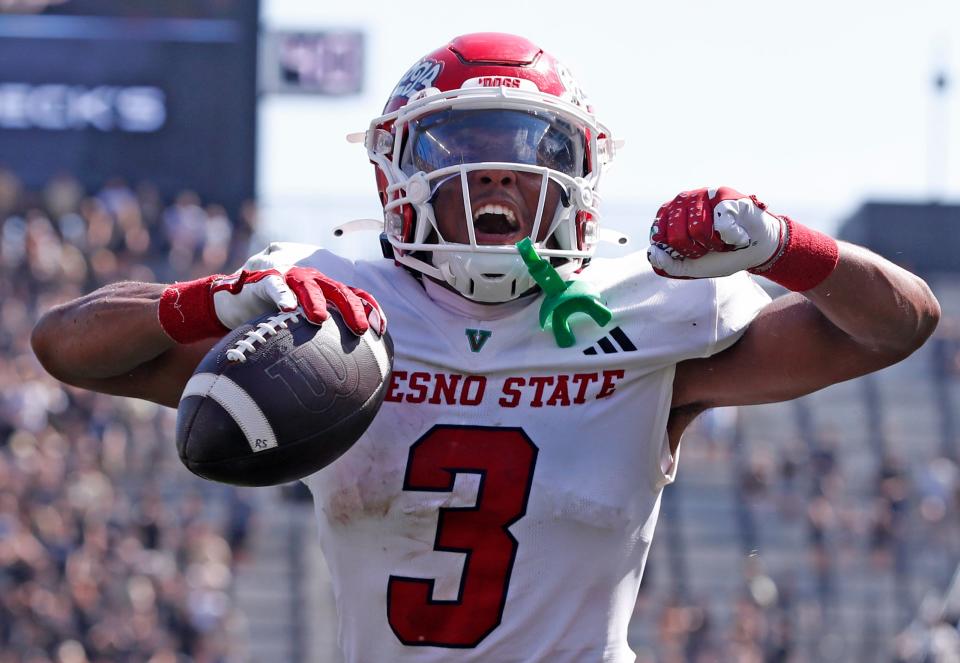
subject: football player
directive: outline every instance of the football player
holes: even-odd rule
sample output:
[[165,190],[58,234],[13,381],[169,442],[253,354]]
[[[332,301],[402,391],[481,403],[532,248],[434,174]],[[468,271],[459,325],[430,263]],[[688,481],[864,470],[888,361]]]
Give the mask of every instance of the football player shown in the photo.
[[[207,348],[228,330],[266,311],[300,306],[319,325],[334,304],[357,333],[389,324],[397,355],[385,403],[363,438],[339,460],[304,480],[314,496],[322,546],[331,573],[338,610],[340,643],[347,661],[633,661],[627,630],[658,515],[661,491],[676,475],[683,428],[706,408],[787,400],[905,359],[926,340],[939,319],[939,306],[923,280],[860,247],[840,242],[769,210],[756,198],[725,187],[682,192],[659,209],[646,250],[619,258],[590,260],[601,234],[598,183],[618,144],[564,65],[525,38],[500,34],[470,34],[455,39],[417,62],[392,91],[386,107],[362,136],[384,208],[383,245],[389,260],[352,262],[316,246],[273,243],[235,274],[173,284],[117,283],[51,310],[38,322],[32,339],[37,355],[51,374],[73,385],[176,406],[184,385]],[[545,299],[515,244],[526,237],[562,280],[613,313],[604,325],[586,315],[571,316],[572,347],[538,323]],[[771,301],[749,273],[775,282],[792,292]]]

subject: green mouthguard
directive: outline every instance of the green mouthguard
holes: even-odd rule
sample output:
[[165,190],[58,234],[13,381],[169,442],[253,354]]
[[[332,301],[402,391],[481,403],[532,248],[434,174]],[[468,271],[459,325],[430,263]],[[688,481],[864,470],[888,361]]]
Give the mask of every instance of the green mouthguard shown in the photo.
[[552,329],[557,345],[564,348],[574,346],[576,339],[570,328],[569,318],[576,314],[585,314],[601,327],[606,326],[612,319],[613,315],[610,309],[602,303],[598,294],[590,290],[586,283],[578,281],[565,281],[549,263],[538,255],[530,238],[526,238],[515,244],[530,274],[544,292],[545,297],[540,309],[539,318],[541,329]]

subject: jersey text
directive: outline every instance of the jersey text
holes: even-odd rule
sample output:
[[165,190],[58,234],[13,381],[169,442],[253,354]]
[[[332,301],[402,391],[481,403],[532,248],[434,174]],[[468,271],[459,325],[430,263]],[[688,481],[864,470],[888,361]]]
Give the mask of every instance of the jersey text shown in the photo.
[[385,398],[387,402],[424,403],[444,405],[479,406],[487,399],[496,398],[498,406],[511,408],[525,406],[534,408],[553,407],[568,407],[609,397],[614,394],[618,383],[625,375],[623,368],[598,372],[507,377],[499,388],[488,389],[488,377],[481,375],[467,375],[416,371],[412,372],[393,370]]

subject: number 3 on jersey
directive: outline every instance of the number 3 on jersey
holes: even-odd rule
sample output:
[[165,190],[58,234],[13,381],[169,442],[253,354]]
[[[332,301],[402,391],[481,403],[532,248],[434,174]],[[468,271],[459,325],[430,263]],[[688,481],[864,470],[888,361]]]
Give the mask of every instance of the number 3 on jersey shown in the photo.
[[411,446],[403,490],[452,492],[457,473],[478,474],[480,479],[475,506],[469,507],[441,507],[439,511],[434,550],[466,553],[457,600],[439,601],[432,599],[434,580],[393,576],[389,579],[387,602],[389,624],[404,645],[473,648],[500,624],[518,543],[507,529],[525,515],[538,449],[520,428],[461,427],[437,425]]

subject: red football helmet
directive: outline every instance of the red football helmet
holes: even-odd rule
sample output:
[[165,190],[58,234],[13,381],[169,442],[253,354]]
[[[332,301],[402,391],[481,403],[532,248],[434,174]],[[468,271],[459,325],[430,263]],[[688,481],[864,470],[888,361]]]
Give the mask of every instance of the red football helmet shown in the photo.
[[[535,285],[514,246],[478,243],[470,199],[469,172],[492,169],[532,174],[540,179],[539,201],[531,236],[539,252],[567,275],[582,267],[594,251],[599,236],[597,187],[602,168],[612,159],[616,146],[608,130],[595,119],[591,106],[566,68],[550,55],[524,38],[500,33],[480,33],[461,36],[416,62],[393,90],[382,115],[371,122],[364,141],[375,170],[385,217],[385,233],[398,263],[447,283],[467,298],[485,303],[513,300]],[[451,181],[462,190],[467,241],[455,243],[444,238],[438,226],[433,205],[440,187]],[[557,209],[545,232],[540,229],[548,187],[559,188]],[[485,212],[506,215],[503,223],[514,222],[512,211],[488,205]]]

